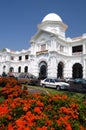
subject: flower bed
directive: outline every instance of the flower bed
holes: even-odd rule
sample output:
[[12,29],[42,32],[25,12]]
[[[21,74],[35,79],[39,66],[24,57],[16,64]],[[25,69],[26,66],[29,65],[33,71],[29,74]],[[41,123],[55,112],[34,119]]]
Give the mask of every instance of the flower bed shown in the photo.
[[22,90],[21,87],[15,79],[5,79],[6,78],[2,79],[3,82],[3,79],[6,84],[0,91],[0,95],[2,99],[3,96],[3,100],[0,103],[0,130],[86,130],[86,102],[84,101],[79,101],[79,102],[75,99],[74,98],[70,98],[66,95],[62,95],[58,94],[54,95],[39,93],[35,94],[31,94],[26,90]]

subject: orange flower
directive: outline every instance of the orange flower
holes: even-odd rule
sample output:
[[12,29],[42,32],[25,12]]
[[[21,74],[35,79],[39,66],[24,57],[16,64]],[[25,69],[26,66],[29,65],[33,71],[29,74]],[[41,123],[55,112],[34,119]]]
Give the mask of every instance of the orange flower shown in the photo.
[[62,100],[66,100],[68,98],[67,95],[62,95]]
[[25,127],[24,130],[32,130],[28,127]]
[[7,116],[8,120],[11,120],[12,119],[11,115],[9,115]]
[[39,100],[37,102],[37,106],[42,107],[45,105]]
[[71,108],[61,107],[59,112],[62,113],[66,113],[64,114],[70,115],[70,119],[72,116],[72,118],[77,119],[78,118],[78,114],[77,110],[78,109],[74,110]]
[[84,129],[84,128],[81,124],[80,126],[80,130],[85,130],[86,130],[86,128]]
[[12,124],[10,122],[8,125],[8,130],[13,130]]
[[64,130],[72,130],[70,123],[66,123],[66,129]]
[[44,127],[38,128],[35,130],[48,130],[46,126],[42,126]]
[[27,122],[21,119],[17,119],[19,120],[16,120],[16,124],[18,127],[25,126],[26,123]]
[[35,107],[34,110],[35,113],[41,113],[41,111],[40,107]]
[[66,130],[72,130],[70,123],[68,122],[69,116],[64,116],[66,117],[61,117],[56,121],[58,125],[59,126],[60,126],[64,125],[65,129]]
[[58,126],[62,126],[61,125],[66,123],[68,121],[69,117],[70,116],[64,116],[66,117],[61,117],[56,121],[58,124]]
[[4,106],[3,107],[1,106],[0,106],[0,117],[2,117],[8,114],[9,110],[8,111],[8,107]]
[[[63,95],[58,94],[54,95],[36,94],[29,94],[27,90],[22,91],[21,86],[19,86],[15,80],[7,78],[5,80],[5,78],[1,80],[0,79],[0,83],[4,81],[5,83],[6,81],[6,86],[3,87],[0,91],[0,96],[4,97],[5,101],[4,99],[0,104],[0,130],[29,130],[33,129],[38,130],[55,130],[57,126],[59,128],[57,129],[68,130],[77,129],[77,128],[81,130],[86,130],[85,123],[86,119],[85,121],[86,114],[84,110],[85,107],[80,107],[80,105],[86,106],[85,105],[86,102],[81,102],[81,104],[78,104],[77,100],[73,98],[73,99],[70,98],[63,94]],[[72,124],[72,120],[73,122],[74,124]],[[57,123],[56,124],[56,125],[53,124]],[[77,126],[76,125],[77,122]],[[74,127],[72,126],[74,125]]]
[[23,111],[27,111],[30,107],[30,104],[28,103],[29,104],[25,103],[23,109]]

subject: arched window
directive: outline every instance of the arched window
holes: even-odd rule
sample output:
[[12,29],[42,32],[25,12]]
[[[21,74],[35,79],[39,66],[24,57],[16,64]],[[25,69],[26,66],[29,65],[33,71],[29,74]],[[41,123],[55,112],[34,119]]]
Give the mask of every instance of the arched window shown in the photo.
[[19,66],[18,69],[18,73],[21,73],[21,66]]
[[10,67],[9,72],[14,72],[14,68],[12,67]]
[[3,67],[3,71],[5,71],[6,67],[5,64]]
[[25,66],[24,71],[26,74],[28,71],[28,66]]

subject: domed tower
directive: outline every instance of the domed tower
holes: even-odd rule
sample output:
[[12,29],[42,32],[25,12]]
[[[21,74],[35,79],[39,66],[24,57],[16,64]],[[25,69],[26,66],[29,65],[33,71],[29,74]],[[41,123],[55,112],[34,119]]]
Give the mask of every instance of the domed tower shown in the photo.
[[51,14],[46,15],[43,19],[41,24],[38,25],[38,29],[41,30],[47,31],[53,33],[57,35],[59,35],[63,37],[65,37],[65,32],[67,28],[67,25],[63,23],[63,22],[60,16],[54,13],[49,13]]
[[62,20],[59,15],[58,15],[54,13],[51,13],[47,15],[43,18],[42,22],[49,21],[58,21],[62,22]]
[[[35,62],[31,64],[34,64],[34,68],[31,70],[33,71],[35,75],[39,75],[40,78],[48,77],[52,77],[52,76],[56,78],[57,76],[57,63],[59,63],[59,60],[60,58],[62,58],[60,54],[61,54],[60,51],[61,49],[63,54],[64,53],[65,55],[64,50],[66,50],[66,44],[63,40],[65,41],[66,37],[65,39],[65,32],[67,28],[67,25],[63,23],[63,22],[59,15],[58,15],[54,13],[49,13],[51,14],[46,15],[42,20],[40,24],[38,25],[38,29],[36,33],[31,39],[30,41],[31,45],[31,56],[33,56],[33,62]],[[63,77],[63,64],[60,65],[62,65],[61,68],[62,72],[60,77]],[[58,57],[58,55],[59,55],[59,59],[57,57]],[[62,61],[61,63],[63,63]]]

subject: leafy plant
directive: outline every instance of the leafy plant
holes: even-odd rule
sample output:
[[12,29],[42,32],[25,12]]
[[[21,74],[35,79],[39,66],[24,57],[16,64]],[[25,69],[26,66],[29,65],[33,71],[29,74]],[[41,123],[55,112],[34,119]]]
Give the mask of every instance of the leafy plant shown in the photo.
[[[24,130],[39,130],[43,129],[44,130],[57,130],[55,129],[62,130],[86,130],[86,100],[78,100],[74,97],[77,97],[71,93],[69,95],[67,94],[61,93],[63,94],[49,94],[39,93],[31,94],[27,91],[29,90],[22,90],[21,86],[15,81],[10,79],[8,79],[8,83],[6,79],[2,79],[6,81],[6,83],[5,87],[0,90],[1,97],[0,98],[0,130]],[[13,82],[13,86],[12,84]]]

